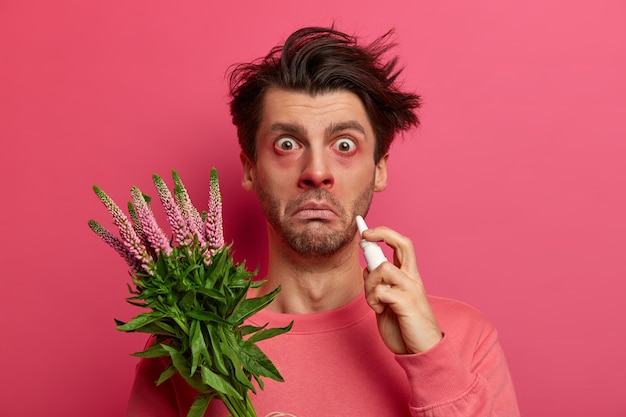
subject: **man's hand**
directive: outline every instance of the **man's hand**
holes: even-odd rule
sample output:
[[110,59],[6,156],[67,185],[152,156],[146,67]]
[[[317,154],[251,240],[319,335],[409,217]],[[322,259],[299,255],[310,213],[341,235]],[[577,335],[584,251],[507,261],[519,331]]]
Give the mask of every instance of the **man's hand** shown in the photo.
[[409,239],[386,227],[377,227],[364,231],[363,236],[366,240],[375,241],[383,241],[394,249],[394,263],[384,262],[373,271],[364,270],[364,284],[366,300],[372,309],[376,312],[380,334],[388,348],[396,354],[421,353],[431,348],[441,340],[442,335],[427,299],[425,290],[417,268],[417,264],[412,243]]

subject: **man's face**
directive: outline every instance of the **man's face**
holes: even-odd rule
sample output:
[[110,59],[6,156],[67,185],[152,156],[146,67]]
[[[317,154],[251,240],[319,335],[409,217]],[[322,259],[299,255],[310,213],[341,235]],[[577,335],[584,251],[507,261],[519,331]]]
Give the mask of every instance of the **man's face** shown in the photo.
[[374,192],[386,188],[386,155],[375,165],[374,158],[375,136],[367,114],[359,98],[351,92],[340,90],[312,96],[306,93],[271,88],[264,97],[262,119],[256,138],[257,157],[255,162],[243,156],[244,172],[243,188],[255,191],[270,227],[270,238],[276,238],[300,256],[311,257],[331,255],[350,244],[356,232],[355,215],[366,215]]

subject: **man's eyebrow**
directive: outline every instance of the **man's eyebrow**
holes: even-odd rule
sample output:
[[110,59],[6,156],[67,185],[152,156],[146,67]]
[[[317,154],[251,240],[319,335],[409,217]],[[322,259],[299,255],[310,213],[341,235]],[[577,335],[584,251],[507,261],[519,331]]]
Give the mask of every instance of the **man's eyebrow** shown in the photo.
[[304,135],[305,130],[302,126],[294,124],[277,122],[271,125],[269,129],[269,133],[274,133],[278,132],[283,133],[289,133],[297,135]]
[[[343,131],[354,130],[366,137],[366,132],[362,124],[355,120],[333,123],[327,128],[325,130],[326,135],[331,136]],[[270,126],[269,133],[277,133],[275,132],[291,134],[300,136],[304,136],[307,130],[302,126],[297,124],[277,122]]]
[[326,134],[330,136],[337,133],[348,130],[356,130],[364,136],[366,136],[365,128],[357,121],[353,120],[354,121],[347,121],[343,122],[333,123],[326,129]]

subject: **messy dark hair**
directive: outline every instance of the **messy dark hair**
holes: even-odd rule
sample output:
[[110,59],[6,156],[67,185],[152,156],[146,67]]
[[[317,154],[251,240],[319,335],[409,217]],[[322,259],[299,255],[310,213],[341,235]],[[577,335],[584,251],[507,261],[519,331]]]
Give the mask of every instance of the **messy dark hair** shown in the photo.
[[295,31],[282,46],[275,46],[266,57],[253,62],[235,65],[230,70],[230,93],[232,98],[230,108],[233,123],[237,128],[238,139],[243,153],[252,160],[256,159],[256,133],[261,122],[263,99],[268,89],[272,87],[303,92],[313,95],[338,90],[346,90],[357,95],[364,105],[376,135],[375,162],[386,154],[397,132],[418,126],[419,120],[415,112],[421,102],[419,95],[400,91],[396,81],[402,69],[397,68],[398,58],[394,57],[386,61],[382,57],[396,44],[390,41],[392,30],[366,45],[359,45],[357,38],[330,28],[310,27]]

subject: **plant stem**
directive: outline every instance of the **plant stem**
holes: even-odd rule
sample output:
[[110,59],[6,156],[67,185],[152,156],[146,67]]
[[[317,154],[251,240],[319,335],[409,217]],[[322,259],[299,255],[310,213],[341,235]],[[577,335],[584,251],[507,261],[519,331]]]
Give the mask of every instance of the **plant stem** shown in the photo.
[[258,417],[253,407],[248,394],[247,391],[245,395],[243,402],[236,399],[232,399],[228,396],[220,394],[220,399],[224,404],[231,414],[231,417]]

